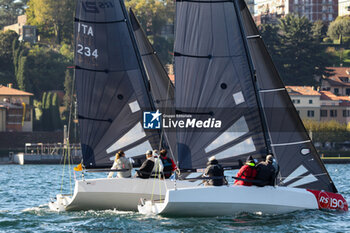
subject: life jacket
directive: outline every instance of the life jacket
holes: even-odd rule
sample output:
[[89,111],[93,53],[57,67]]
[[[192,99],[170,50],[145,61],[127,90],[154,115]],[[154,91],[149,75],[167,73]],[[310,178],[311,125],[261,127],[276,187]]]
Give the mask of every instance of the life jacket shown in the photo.
[[[236,176],[243,179],[250,180],[254,180],[257,174],[257,171],[255,167],[247,165],[243,165],[239,171]],[[249,182],[241,180],[235,180],[234,184],[237,185],[253,186],[251,182]]]
[[171,176],[173,168],[173,163],[171,159],[167,157],[163,158],[161,155],[160,157],[163,164],[163,170],[164,176],[165,178],[169,178]]

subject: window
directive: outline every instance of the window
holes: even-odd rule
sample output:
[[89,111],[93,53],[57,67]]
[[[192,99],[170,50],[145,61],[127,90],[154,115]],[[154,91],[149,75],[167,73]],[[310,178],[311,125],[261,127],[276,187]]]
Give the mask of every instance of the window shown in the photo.
[[348,95],[349,97],[350,93],[350,88],[347,88],[346,91],[346,95]]
[[310,117],[314,117],[314,111],[312,110],[308,110],[307,112],[307,116]]
[[295,104],[299,104],[300,103],[300,99],[293,99],[293,103]]
[[343,117],[350,117],[350,110],[343,110]]
[[300,115],[300,111],[298,109],[297,111],[298,115]]
[[339,94],[339,89],[338,88],[334,88],[334,94],[337,94],[335,95]]
[[328,16],[328,20],[331,21],[333,20],[333,18],[332,14],[329,14]]
[[323,117],[327,117],[327,112],[328,114],[327,110],[321,110],[320,112],[320,116]]
[[309,101],[309,104],[312,104],[313,102],[313,100],[311,98]]
[[337,117],[337,110],[330,110],[330,117]]

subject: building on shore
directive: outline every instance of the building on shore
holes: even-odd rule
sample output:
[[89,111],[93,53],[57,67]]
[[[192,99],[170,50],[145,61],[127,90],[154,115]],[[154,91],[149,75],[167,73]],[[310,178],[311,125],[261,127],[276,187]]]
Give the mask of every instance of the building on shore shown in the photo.
[[317,121],[335,121],[342,124],[346,124],[350,123],[350,96],[341,95],[337,95],[329,91],[335,89],[323,90],[319,91],[310,86],[286,86],[286,88],[292,101],[298,112],[300,116],[303,120],[307,119]]
[[286,88],[293,103],[302,119],[307,119],[316,121],[320,121],[320,100],[321,94],[312,87],[310,86],[286,86]]
[[350,97],[348,96],[338,96],[329,91],[320,91],[321,95],[321,104],[320,115],[321,121],[329,121],[333,120],[338,122],[340,123],[344,123],[346,124],[350,122]]
[[345,16],[350,15],[350,0],[338,0],[338,15],[341,16]]
[[311,22],[314,22],[320,20],[326,23],[333,21],[338,15],[338,0],[254,0],[254,17],[257,25],[267,23],[274,23],[278,22],[278,19],[282,18],[286,15],[291,13],[294,14],[307,17]]
[[32,26],[27,24],[27,16],[25,15],[21,15],[17,17],[17,22],[18,23],[6,26],[5,26],[3,30],[4,32],[10,30],[14,31],[19,35],[19,39],[20,41],[24,41],[32,43],[37,43],[36,26]]
[[350,67],[327,67],[328,70],[330,70],[329,75],[322,77],[321,82],[321,90],[324,91],[329,91],[336,95],[341,96],[350,96]]
[[33,132],[33,108],[31,104],[32,101],[31,98],[33,94],[12,88],[12,84],[8,84],[7,86],[0,85],[0,132],[6,132],[4,131],[15,132]]

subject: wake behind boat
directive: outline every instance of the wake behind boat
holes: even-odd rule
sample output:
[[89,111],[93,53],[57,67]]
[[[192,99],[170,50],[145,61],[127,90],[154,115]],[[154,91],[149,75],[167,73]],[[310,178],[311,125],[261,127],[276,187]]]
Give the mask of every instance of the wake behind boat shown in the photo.
[[164,200],[144,200],[138,207],[139,212],[146,214],[153,214],[187,216],[211,216],[230,215],[241,212],[263,213],[276,214],[308,209],[331,209],[348,211],[348,204],[337,190],[308,135],[298,114],[290,99],[244,1],[240,0],[226,1],[217,0],[209,1],[204,0],[188,1],[178,0],[176,4],[175,67],[175,87],[176,109],[185,112],[189,108],[192,114],[201,113],[205,109],[218,119],[224,120],[220,131],[211,131],[186,129],[177,131],[178,159],[180,169],[193,170],[205,168],[207,159],[214,155],[222,166],[228,169],[238,168],[239,161],[251,156],[261,161],[269,154],[273,154],[278,162],[280,168],[275,187],[271,186],[259,187],[234,186],[228,187],[193,187],[168,190]]

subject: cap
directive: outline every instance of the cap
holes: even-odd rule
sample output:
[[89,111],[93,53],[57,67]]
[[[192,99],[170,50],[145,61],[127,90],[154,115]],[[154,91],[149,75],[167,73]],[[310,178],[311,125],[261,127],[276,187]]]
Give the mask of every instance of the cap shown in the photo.
[[253,157],[251,156],[249,156],[246,161],[246,164],[250,166],[255,166],[255,162]]
[[146,153],[146,155],[152,155],[152,150],[147,150]]
[[212,156],[208,158],[208,161],[211,161],[216,160],[216,157],[214,156]]

